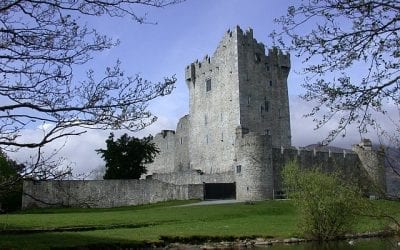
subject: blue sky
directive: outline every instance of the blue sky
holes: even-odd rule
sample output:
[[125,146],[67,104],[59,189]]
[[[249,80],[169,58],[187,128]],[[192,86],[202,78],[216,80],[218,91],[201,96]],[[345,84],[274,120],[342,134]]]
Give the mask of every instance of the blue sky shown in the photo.
[[[95,54],[93,60],[76,71],[77,81],[87,69],[92,68],[99,74],[103,73],[106,66],[111,66],[117,59],[121,60],[127,76],[139,73],[146,79],[154,81],[162,80],[164,76],[176,75],[178,80],[175,89],[171,95],[158,99],[151,103],[151,110],[159,117],[158,121],[146,129],[135,134],[139,136],[158,133],[161,129],[174,129],[179,118],[188,113],[188,92],[184,79],[184,67],[197,59],[202,59],[206,54],[212,55],[224,33],[229,29],[238,25],[243,29],[252,28],[256,39],[269,47],[273,45],[268,35],[277,27],[273,19],[285,14],[288,6],[297,1],[279,0],[270,1],[264,0],[187,0],[186,2],[160,9],[152,9],[138,8],[138,15],[147,13],[148,21],[157,22],[157,25],[149,24],[138,24],[126,18],[120,19],[83,17],[80,21],[87,22],[88,26],[95,28],[100,32],[120,41],[120,45],[107,51]],[[291,56],[292,68],[288,80],[291,114],[292,136],[292,142],[294,146],[303,146],[323,140],[334,124],[330,124],[325,128],[318,131],[313,131],[314,125],[311,119],[306,119],[302,116],[310,110],[312,106],[300,100],[297,96],[303,91],[300,86],[303,77],[295,73],[301,70],[301,59]],[[85,135],[69,138],[60,154],[75,164],[76,172],[84,172],[102,165],[102,161],[94,150],[103,147],[110,131],[88,131]],[[335,141],[334,145],[349,147],[360,140],[360,135],[350,129],[346,138]],[[25,156],[25,152],[19,152],[14,155],[21,160]],[[49,146],[55,149],[65,142],[61,141]],[[29,131],[34,137],[36,131]],[[119,135],[126,131],[120,131],[115,134]]]

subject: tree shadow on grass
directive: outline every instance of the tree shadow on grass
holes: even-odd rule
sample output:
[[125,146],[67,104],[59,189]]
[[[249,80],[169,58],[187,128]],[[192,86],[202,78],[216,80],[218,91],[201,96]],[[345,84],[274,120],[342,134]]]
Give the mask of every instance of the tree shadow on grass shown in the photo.
[[118,239],[110,237],[106,237],[90,235],[77,232],[63,232],[61,233],[57,232],[55,233],[41,233],[18,235],[0,235],[0,249],[123,249],[128,248],[132,249],[141,248],[163,247],[162,242],[153,242],[122,239]]

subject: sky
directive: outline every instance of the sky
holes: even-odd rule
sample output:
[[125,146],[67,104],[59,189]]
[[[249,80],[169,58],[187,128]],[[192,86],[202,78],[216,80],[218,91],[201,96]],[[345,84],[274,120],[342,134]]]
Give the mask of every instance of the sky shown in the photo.
[[[120,60],[127,75],[141,74],[143,78],[153,81],[162,81],[163,77],[175,75],[178,79],[175,89],[171,95],[154,100],[150,105],[150,109],[158,118],[157,122],[145,129],[131,135],[139,137],[157,133],[164,129],[175,130],[178,119],[188,113],[188,92],[184,79],[184,70],[186,66],[198,59],[203,59],[207,54],[212,55],[223,35],[227,30],[238,25],[244,30],[253,28],[254,37],[268,47],[273,46],[269,35],[273,30],[278,28],[273,19],[285,14],[288,6],[297,1],[281,0],[189,0],[179,4],[157,9],[153,8],[148,9],[138,8],[138,15],[146,14],[147,20],[158,24],[138,24],[128,18],[114,19],[105,17],[97,18],[91,18],[81,17],[80,21],[115,39],[120,40],[120,45],[107,51],[95,54],[93,60],[83,67],[76,70],[77,80],[87,69],[92,68],[99,74],[103,73],[105,68]],[[302,60],[291,55],[292,68],[288,79],[292,134],[292,145],[297,146],[304,146],[322,141],[333,127],[334,123],[329,124],[325,128],[315,131],[315,125],[311,118],[307,119],[303,117],[307,112],[311,111],[312,105],[301,100],[298,96],[304,91],[301,87],[303,76],[297,73],[301,71]],[[66,141],[61,140],[49,146],[47,151],[56,150],[63,146],[58,155],[65,157],[74,167],[76,173],[87,172],[105,164],[94,149],[105,148],[105,141],[111,131],[91,130],[78,137],[69,137]],[[339,138],[331,144],[347,148],[360,141],[360,135],[350,128],[345,138]],[[13,154],[14,157],[21,160],[27,157],[28,153],[20,151]],[[25,131],[35,137],[39,130]],[[115,131],[116,137],[127,131]]]

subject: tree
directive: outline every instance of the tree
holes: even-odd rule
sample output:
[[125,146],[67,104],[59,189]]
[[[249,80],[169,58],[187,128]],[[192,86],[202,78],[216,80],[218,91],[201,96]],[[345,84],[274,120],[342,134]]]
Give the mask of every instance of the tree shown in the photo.
[[159,151],[153,142],[151,142],[152,137],[150,136],[139,139],[134,137],[130,137],[126,134],[122,135],[118,140],[114,141],[114,135],[112,132],[106,141],[107,149],[100,149],[96,150],[106,162],[106,171],[103,179],[139,179],[141,175],[147,172],[145,164],[152,163],[154,158]]
[[19,164],[12,160],[8,158],[4,152],[0,151],[0,212],[5,211],[10,211],[19,209],[21,207],[22,193],[22,184],[20,180],[20,176],[22,171],[25,167],[23,164]]
[[[43,147],[52,142],[64,137],[83,134],[88,129],[127,129],[135,132],[154,122],[157,118],[148,111],[148,102],[156,98],[170,93],[176,80],[174,76],[168,77],[156,84],[143,79],[140,75],[126,77],[119,61],[112,66],[106,68],[104,76],[95,75],[94,70],[89,70],[85,79],[77,79],[75,74],[77,68],[90,62],[95,53],[110,49],[119,43],[87,26],[80,17],[87,16],[130,17],[134,22],[147,23],[145,17],[136,14],[135,8],[140,6],[151,7],[162,7],[180,2],[182,0],[106,0],[102,1],[74,0],[46,0],[42,1],[26,0],[2,0],[0,4],[0,131],[0,148],[4,150],[17,150],[21,148],[37,149],[37,153],[30,164],[22,172],[22,176],[39,176],[38,179],[63,177],[71,171],[60,172],[58,167],[43,156]],[[24,135],[25,128],[43,127],[42,137],[35,139]]]
[[340,179],[337,173],[331,174],[324,173],[317,169],[305,170],[300,170],[296,162],[291,162],[284,166],[282,173],[283,181],[289,198],[293,199],[295,203],[299,208],[301,212],[301,220],[300,227],[304,234],[307,236],[321,240],[332,239],[341,236],[350,231],[353,224],[358,214],[362,214],[370,206],[362,196],[361,192],[353,185],[347,183]]
[[[304,72],[306,76],[304,86],[306,93],[302,96],[305,100],[315,103],[314,109],[307,116],[313,116],[318,129],[332,120],[338,119],[337,127],[330,131],[326,141],[330,143],[338,134],[345,135],[347,126],[355,123],[362,134],[372,127],[382,130],[375,115],[380,113],[386,115],[391,108],[400,111],[400,24],[400,0],[311,0],[302,2],[297,6],[290,6],[286,15],[275,20],[283,28],[270,34],[284,48],[296,52],[296,56],[304,58]],[[400,118],[391,117],[398,134],[400,130]],[[323,114],[319,118],[316,114]]]

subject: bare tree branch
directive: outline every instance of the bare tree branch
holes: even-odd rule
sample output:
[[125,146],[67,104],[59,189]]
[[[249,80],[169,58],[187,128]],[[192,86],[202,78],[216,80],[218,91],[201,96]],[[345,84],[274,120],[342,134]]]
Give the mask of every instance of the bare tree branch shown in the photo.
[[[49,178],[61,178],[70,173],[70,168],[58,171],[62,164],[43,155],[43,148],[48,144],[66,137],[80,135],[87,129],[127,129],[131,131],[137,131],[151,124],[157,119],[148,109],[149,102],[155,98],[170,94],[176,81],[175,76],[166,77],[158,82],[151,82],[144,79],[139,75],[126,76],[119,61],[106,68],[103,76],[95,75],[94,70],[88,70],[87,75],[82,78],[77,77],[76,69],[92,60],[95,53],[104,51],[118,45],[118,42],[88,26],[78,17],[83,15],[98,17],[127,17],[138,23],[155,23],[147,19],[147,14],[138,12],[138,8],[145,10],[152,8],[163,8],[169,5],[178,3],[183,0],[1,0],[0,5],[0,149],[17,150],[21,148],[37,149],[35,160],[27,163],[25,168],[12,180],[0,182],[0,186],[9,183],[14,183],[22,178],[44,179]],[[34,129],[41,126],[45,128],[41,136],[36,139],[26,138],[24,131]]]
[[281,31],[274,31],[271,35],[277,43],[289,50],[295,52],[296,56],[303,58],[305,79],[303,86],[307,92],[301,98],[316,104],[308,116],[314,117],[316,128],[321,128],[331,121],[338,121],[337,126],[327,137],[326,142],[330,142],[337,136],[344,133],[349,125],[355,124],[361,133],[366,133],[368,129],[377,125],[375,113],[387,114],[386,104],[400,105],[400,99],[400,13],[400,1],[396,0],[369,1],[359,0],[354,1],[340,0],[312,0],[303,1],[296,6],[289,7],[286,15],[276,19],[277,23],[281,25]]

